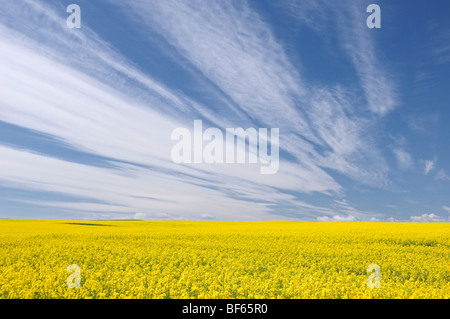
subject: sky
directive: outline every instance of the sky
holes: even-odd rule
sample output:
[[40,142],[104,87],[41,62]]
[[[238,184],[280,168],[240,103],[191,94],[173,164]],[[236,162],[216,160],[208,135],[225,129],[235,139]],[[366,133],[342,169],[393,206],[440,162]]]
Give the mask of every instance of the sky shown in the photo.
[[[267,220],[401,222],[450,222],[450,1],[405,1],[252,0],[248,1],[163,0],[75,0],[65,1],[2,1],[0,16],[0,218],[101,220],[109,219],[250,221]],[[269,139],[270,150],[279,149],[279,166],[274,174],[260,174],[261,163],[176,163],[171,156],[177,141],[171,137],[175,129],[184,128],[193,133],[195,120],[202,120],[203,129],[216,128],[224,132],[229,128],[279,129],[279,141]],[[379,5],[381,28],[368,28],[366,7],[373,3]],[[67,7],[73,3],[80,7],[81,28],[69,28]]]

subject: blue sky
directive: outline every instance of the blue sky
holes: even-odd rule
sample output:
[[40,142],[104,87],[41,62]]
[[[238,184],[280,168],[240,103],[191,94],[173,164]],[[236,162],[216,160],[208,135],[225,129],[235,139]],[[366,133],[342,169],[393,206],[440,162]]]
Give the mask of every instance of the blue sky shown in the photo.
[[[343,221],[450,221],[450,125],[450,3],[443,1],[239,1],[142,1],[37,1],[4,1],[0,18],[0,218],[101,219],[272,220]],[[280,128],[280,165],[277,174],[264,175],[252,164],[176,164],[171,159],[171,132],[178,127],[192,128],[194,120],[202,120],[205,127]],[[368,29],[366,8],[372,2],[381,7],[381,29]],[[68,29],[66,7],[72,3],[80,5],[82,28]]]

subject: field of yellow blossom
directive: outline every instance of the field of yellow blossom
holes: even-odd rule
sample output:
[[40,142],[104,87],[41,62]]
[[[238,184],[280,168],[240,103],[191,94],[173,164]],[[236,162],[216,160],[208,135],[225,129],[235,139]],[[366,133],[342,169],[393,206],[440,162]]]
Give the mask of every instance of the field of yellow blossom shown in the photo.
[[[0,298],[390,298],[450,298],[450,223],[327,223],[293,222],[213,222],[165,221],[69,221],[47,220],[0,220]],[[380,267],[380,288],[369,288],[367,267],[373,263]],[[74,275],[66,269],[73,264],[79,267],[79,288],[69,288],[68,277]]]

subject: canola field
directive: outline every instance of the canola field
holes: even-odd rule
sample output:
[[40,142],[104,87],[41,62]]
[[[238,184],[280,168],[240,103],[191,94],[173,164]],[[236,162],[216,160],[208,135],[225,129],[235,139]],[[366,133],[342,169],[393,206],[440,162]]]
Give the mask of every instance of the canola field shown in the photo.
[[[0,220],[0,298],[217,298],[450,298],[450,223],[319,223],[297,222],[200,222],[178,221],[68,221],[46,220]],[[379,288],[369,288],[367,267],[373,263],[380,267]],[[79,288],[69,288],[68,284],[75,284],[73,269],[67,272],[68,265],[78,265]]]

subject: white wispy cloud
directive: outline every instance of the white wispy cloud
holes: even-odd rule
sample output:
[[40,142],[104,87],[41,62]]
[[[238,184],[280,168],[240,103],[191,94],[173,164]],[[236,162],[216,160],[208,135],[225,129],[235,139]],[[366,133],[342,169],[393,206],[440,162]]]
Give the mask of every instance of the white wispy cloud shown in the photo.
[[403,170],[407,170],[412,168],[414,167],[414,163],[411,154],[409,153],[405,150],[401,148],[396,148],[392,150],[394,151],[393,152],[397,161],[397,164],[399,168]]
[[411,216],[410,219],[413,222],[443,222],[447,221],[446,219],[439,216],[433,213],[429,213],[431,214],[423,214],[419,216]]
[[443,205],[445,206],[442,206],[443,209],[449,213],[450,213],[450,207]]
[[[84,202],[59,202],[39,201],[44,206],[83,211],[104,212],[120,212],[128,215],[142,210],[148,219],[163,213],[178,218],[174,213],[197,219],[204,212],[214,212],[216,218],[227,219],[255,219],[262,214],[269,214],[271,205],[287,198],[280,190],[328,193],[338,191],[341,187],[327,174],[315,165],[304,166],[283,161],[278,174],[266,178],[246,166],[207,165],[186,167],[172,163],[170,159],[170,134],[173,129],[186,124],[183,118],[174,118],[159,113],[159,106],[164,102],[167,107],[177,108],[178,97],[167,91],[164,101],[153,100],[155,104],[145,105],[138,97],[126,93],[133,92],[133,87],[125,88],[120,94],[112,88],[116,83],[101,83],[104,73],[98,74],[99,78],[95,78],[86,72],[74,68],[75,63],[69,54],[64,60],[53,43],[35,50],[37,43],[26,36],[16,37],[17,32],[3,26],[0,31],[2,67],[0,82],[5,90],[2,96],[0,115],[3,121],[49,135],[69,147],[84,152],[107,157],[114,168],[107,169],[57,160],[49,156],[2,147],[2,165],[0,177],[5,186],[59,193],[86,198]],[[91,47],[85,51],[81,45],[78,52],[99,69],[107,70],[109,66],[127,64],[122,58],[114,61],[111,51],[100,46]],[[161,86],[140,78],[158,93]],[[148,167],[143,167],[122,164],[123,161]],[[128,76],[134,71],[126,69],[122,73]],[[38,9],[50,16],[43,5]],[[98,56],[112,58],[107,63]],[[289,199],[295,206],[295,200],[288,194]],[[238,196],[246,200],[236,200],[232,196]],[[84,43],[90,43],[91,39],[86,38]]]
[[378,213],[363,211],[358,209],[354,207],[345,199],[341,200],[334,200],[334,202],[331,206],[330,209],[321,211],[323,215],[316,218],[317,221],[324,222],[337,222],[368,221],[374,222],[375,221],[379,221],[384,219],[383,215]]
[[[368,29],[365,23],[367,16],[363,6],[358,3],[349,1],[343,2],[338,2],[330,0],[306,1],[308,0],[294,0],[286,3],[286,7],[289,12],[301,22],[319,33],[323,38],[327,39],[332,35],[336,34],[340,41],[338,43],[346,52],[350,59],[359,78],[359,83],[364,93],[368,108],[374,113],[381,116],[386,115],[398,105],[398,95],[394,77],[380,61],[378,57],[380,53],[373,39],[375,30]],[[334,43],[329,45],[333,47]]]
[[[284,149],[294,155],[302,166],[332,168],[359,181],[379,186],[386,182],[384,176],[388,170],[386,164],[369,136],[370,120],[357,115],[358,106],[352,105],[350,95],[342,88],[317,87],[308,82],[291,62],[282,45],[276,41],[270,28],[245,2],[215,1],[206,3],[199,1],[173,1],[155,2],[150,5],[144,1],[135,1],[122,5],[129,6],[133,11],[133,19],[139,26],[161,34],[182,57],[181,61],[188,61],[207,78],[214,83],[234,101],[244,114],[249,114],[261,125],[271,127],[282,127],[283,131],[281,144]],[[384,96],[382,107],[390,110],[391,88],[381,92],[387,82],[376,70],[374,76],[383,88],[367,89],[375,96]],[[360,62],[368,64],[376,64],[376,58],[372,60]],[[323,153],[316,152],[315,148],[326,149]],[[364,82],[375,83],[371,77]],[[364,35],[360,34],[358,38],[364,41]],[[303,146],[302,150],[297,147],[300,142]],[[378,100],[370,104],[378,104]],[[140,20],[134,16],[141,16]],[[366,168],[371,167],[373,172]]]
[[[40,205],[82,211],[115,212],[140,218],[157,218],[162,216],[175,218],[257,219],[262,216],[276,218],[273,206],[284,202],[313,219],[319,214],[335,220],[363,219],[372,213],[359,211],[347,203],[335,203],[333,207],[319,207],[297,200],[291,192],[334,194],[343,192],[342,187],[325,169],[331,169],[363,183],[379,186],[384,184],[389,169],[370,134],[372,120],[358,112],[359,106],[352,101],[352,88],[313,86],[294,66],[267,24],[244,2],[153,1],[113,2],[131,9],[140,19],[133,18],[138,27],[158,32],[182,58],[180,63],[188,63],[230,99],[220,117],[208,107],[157,81],[119,54],[84,24],[82,33],[67,29],[60,17],[48,2],[30,1],[10,3],[0,14],[3,22],[0,28],[1,61],[0,82],[3,89],[0,110],[2,121],[46,134],[68,147],[109,159],[110,169],[78,164],[29,151],[0,146],[2,153],[0,179],[5,186],[59,193],[86,198],[85,202],[38,201]],[[273,176],[261,176],[258,171],[243,165],[176,165],[170,161],[170,132],[177,127],[190,127],[196,118],[206,119],[219,126],[242,124],[282,128],[281,148],[296,159],[291,161],[282,158],[279,172]],[[373,45],[358,28],[354,35],[358,41],[351,43],[344,37],[342,43],[355,67],[367,100],[368,108],[378,115],[387,114],[395,105],[395,89],[372,53]]]
[[[175,93],[161,83],[139,70],[137,66],[118,53],[110,44],[102,40],[87,24],[83,23],[82,31],[68,28],[65,23],[65,7],[55,7],[46,2],[37,0],[26,0],[22,2],[10,2],[0,14],[4,23],[0,27],[3,36],[14,40],[16,44],[25,47],[54,61],[92,77],[99,79],[104,83],[130,96],[137,97],[154,108],[166,114],[192,116],[197,115],[216,123],[220,123],[222,119],[206,107],[190,99],[179,91]],[[239,118],[239,114],[231,113],[235,116]],[[34,30],[31,35],[30,30]]]
[[310,139],[315,141],[315,136],[309,131],[309,127],[300,110],[295,108],[296,100],[306,93],[302,78],[295,67],[291,64],[282,47],[275,39],[269,27],[249,7],[246,2],[216,1],[205,2],[201,1],[168,1],[161,2],[134,1],[120,4],[132,8],[134,20],[139,21],[135,16],[141,17],[143,27],[155,30],[164,36],[174,49],[239,105],[243,111],[259,122],[268,124],[272,127],[282,127],[299,131]]
[[424,174],[427,175],[431,172],[430,171],[434,169],[435,165],[435,161],[433,160],[425,160],[424,163]]
[[[395,83],[391,75],[379,61],[377,57],[378,50],[370,39],[372,36],[369,32],[374,30],[370,30],[360,21],[365,21],[365,17],[364,12],[353,5],[348,9],[350,19],[354,22],[350,24],[340,23],[344,30],[341,34],[343,39],[343,44],[352,60],[357,73],[359,76],[361,85],[364,90],[369,109],[373,112],[380,115],[385,115],[396,107],[398,103]],[[342,12],[340,3],[336,11]],[[348,17],[344,17],[340,17],[344,22]]]
[[450,181],[450,175],[449,177],[445,171],[441,169],[442,170],[439,170],[434,179],[436,180],[449,181]]
[[[185,181],[174,175],[169,175],[138,167],[127,166],[120,169],[95,167],[83,164],[79,164],[25,151],[0,146],[2,157],[0,161],[0,182],[1,186],[16,187],[28,190],[36,190],[85,198],[83,202],[34,201],[34,204],[65,209],[98,212],[118,212],[135,216],[135,211],[144,213],[147,218],[154,218],[164,214],[173,218],[195,219],[201,216],[201,212],[214,214],[215,218],[228,220],[233,219],[258,219],[259,214],[270,213],[269,205],[264,203],[270,203],[270,196],[267,196],[263,204],[250,206],[248,201],[235,199],[226,196],[223,191],[210,188],[208,184],[204,186],[192,184],[190,180]],[[230,211],[243,212],[243,214],[230,214]]]
[[318,221],[323,222],[349,222],[356,221],[355,217],[353,216],[345,216],[335,215],[331,217],[326,216],[320,217],[317,218]]

